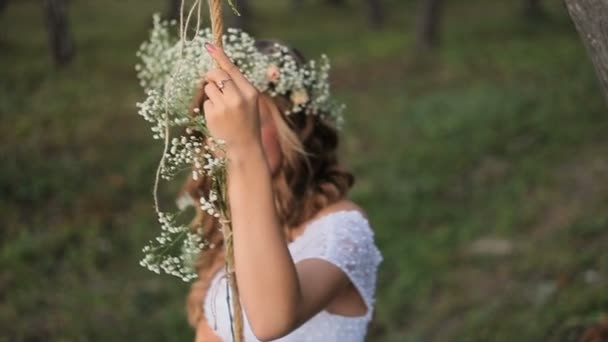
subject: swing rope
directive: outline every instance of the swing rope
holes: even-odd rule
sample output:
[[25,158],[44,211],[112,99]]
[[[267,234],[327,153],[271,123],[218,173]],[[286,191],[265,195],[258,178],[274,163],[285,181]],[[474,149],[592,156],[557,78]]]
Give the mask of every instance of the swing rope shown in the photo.
[[[227,207],[221,211],[219,220],[224,238],[225,248],[225,267],[229,291],[227,291],[227,302],[229,310],[232,337],[234,342],[243,342],[243,317],[239,294],[234,267],[234,256],[232,226],[231,225],[227,194],[226,183],[219,185],[224,189],[218,189],[222,193]],[[183,55],[185,45],[188,43],[188,29],[190,26],[190,22],[195,11],[197,12],[197,19],[194,37],[200,32],[201,20],[202,0],[195,0],[189,10],[184,22],[185,7],[186,0],[181,0],[180,13],[180,33],[181,51]],[[224,28],[221,0],[208,0],[209,10],[213,40],[213,44],[220,48],[224,47],[222,39]],[[153,192],[155,209],[158,215],[162,215],[159,205],[158,191],[161,174],[165,161],[165,157],[169,148],[170,136],[170,130],[168,108],[165,111],[164,134],[164,145],[163,154],[159,163],[156,173]],[[175,70],[179,70],[182,60],[178,61]],[[230,295],[232,298],[232,308],[230,308]],[[215,65],[219,67],[216,61]]]
[[[221,214],[220,222],[225,241],[226,253],[226,259],[225,266],[230,288],[232,296],[232,307],[231,318],[232,337],[235,342],[243,342],[243,318],[242,311],[234,266],[233,234],[230,219],[229,210],[223,210]],[[223,44],[222,38],[224,30],[223,15],[223,9],[221,0],[208,0],[212,32],[214,43],[217,47],[222,48]],[[224,194],[225,202],[228,206],[227,190],[224,183]]]

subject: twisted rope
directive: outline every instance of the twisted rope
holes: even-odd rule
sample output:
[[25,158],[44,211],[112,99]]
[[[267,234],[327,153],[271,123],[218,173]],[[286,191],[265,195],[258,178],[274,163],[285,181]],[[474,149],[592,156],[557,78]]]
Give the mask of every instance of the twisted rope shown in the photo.
[[[226,206],[221,212],[220,224],[224,237],[226,252],[225,268],[228,281],[227,285],[230,289],[227,293],[227,301],[229,310],[232,336],[234,342],[243,342],[243,317],[236,277],[234,262],[233,236],[228,205],[226,182],[222,182],[220,191],[223,195],[224,202]],[[180,48],[183,55],[185,45],[188,41],[187,32],[190,25],[190,21],[195,11],[197,12],[197,19],[194,37],[198,34],[201,22],[201,16],[202,0],[195,0],[188,12],[188,14],[184,21],[185,6],[186,0],[181,0],[180,13]],[[223,43],[222,39],[224,28],[221,0],[208,0],[214,44],[219,47],[223,47]],[[158,191],[161,175],[169,145],[170,135],[169,115],[167,110],[165,114],[164,131],[164,143],[163,154],[159,163],[156,173],[153,192],[155,209],[157,214],[161,215],[158,196]],[[232,297],[232,310],[230,310],[230,293]],[[177,62],[176,73],[180,66],[180,61]],[[233,9],[232,3],[228,0]]]
[[215,45],[221,48],[223,47],[222,37],[224,29],[223,18],[223,8],[220,0],[209,0],[210,15],[212,32],[214,40]]
[[[235,342],[243,342],[243,317],[236,277],[234,261],[233,237],[229,211],[227,207],[226,210],[222,210],[220,222],[225,241],[226,253],[226,273],[232,296],[232,310],[230,319],[232,324],[232,337]],[[221,0],[209,0],[209,9],[213,39],[216,46],[222,49],[223,45],[222,37],[224,31],[223,14],[223,9]],[[223,187],[225,203],[228,205],[228,198],[227,194],[226,183],[223,183]],[[227,299],[228,303],[231,300]]]

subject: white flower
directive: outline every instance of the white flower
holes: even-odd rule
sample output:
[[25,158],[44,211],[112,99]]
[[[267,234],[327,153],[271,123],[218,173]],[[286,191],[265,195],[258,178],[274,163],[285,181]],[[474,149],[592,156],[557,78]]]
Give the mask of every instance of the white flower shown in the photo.
[[307,91],[303,88],[300,88],[295,90],[291,92],[290,98],[292,102],[295,106],[300,106],[304,104],[309,101],[309,96]]
[[[139,109],[147,120],[161,128],[163,127],[161,117],[165,112],[165,106],[169,108],[169,115],[180,119],[170,118],[174,125],[191,125],[193,119],[188,115],[190,110],[189,106],[194,87],[200,80],[200,76],[214,67],[214,62],[204,48],[204,44],[213,39],[211,30],[205,29],[182,47],[180,41],[172,33],[172,24],[161,21],[160,15],[155,15],[153,28],[149,40],[142,44],[137,54],[140,60],[137,64],[137,74],[150,100],[145,109]],[[303,92],[302,88],[310,89],[305,96],[296,95],[296,103],[302,105],[305,113],[316,115],[320,113],[336,122],[341,121],[341,112],[331,99],[329,88],[329,72],[330,66],[328,58],[324,55],[317,61],[313,60],[301,66],[297,63],[287,47],[277,43],[272,54],[262,54],[255,46],[255,39],[241,30],[230,28],[225,34],[225,51],[234,62],[239,65],[245,77],[262,92],[269,91],[271,95]],[[157,132],[158,139],[163,139],[163,132]],[[196,115],[200,120],[204,120],[203,116]]]

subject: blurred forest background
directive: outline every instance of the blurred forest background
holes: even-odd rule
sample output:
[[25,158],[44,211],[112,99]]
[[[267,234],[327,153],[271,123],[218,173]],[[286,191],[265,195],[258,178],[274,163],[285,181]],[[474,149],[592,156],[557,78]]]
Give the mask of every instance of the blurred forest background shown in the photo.
[[[314,58],[324,52],[332,58],[334,94],[348,104],[342,149],[345,163],[355,171],[358,182],[351,196],[369,212],[384,259],[379,275],[376,314],[368,335],[368,341],[574,341],[608,326],[608,112],[590,61],[561,1],[307,0],[240,0],[246,20],[235,20],[257,36],[281,38]],[[152,205],[152,181],[161,150],[134,105],[144,97],[135,77],[136,50],[147,36],[153,12],[171,12],[169,0],[67,1],[63,9],[50,0],[0,0],[0,341],[189,341],[194,337],[184,317],[184,299],[189,286],[172,277],[154,275],[138,265],[144,242],[153,237],[158,229]],[[178,185],[164,190],[165,206],[169,205]]]

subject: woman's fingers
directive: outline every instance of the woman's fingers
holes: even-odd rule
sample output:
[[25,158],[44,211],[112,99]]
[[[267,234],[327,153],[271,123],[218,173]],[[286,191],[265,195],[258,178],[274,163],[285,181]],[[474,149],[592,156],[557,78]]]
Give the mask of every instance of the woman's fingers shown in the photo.
[[231,76],[223,70],[218,68],[216,68],[207,72],[205,76],[208,81],[213,83],[217,85],[218,89],[224,92],[227,90],[235,90],[239,92],[235,83]]
[[209,113],[212,113],[215,107],[213,103],[210,99],[208,99],[204,101],[203,105],[202,105],[205,116]]
[[252,87],[248,80],[244,76],[239,69],[229,58],[222,49],[217,47],[210,43],[205,43],[205,47],[213,59],[218,63],[219,67],[227,73],[236,83],[239,89],[244,90],[249,87]]
[[223,94],[218,87],[215,82],[207,82],[207,83],[204,87],[204,91],[214,104],[215,103],[219,103],[223,102],[222,96]]
[[219,67],[208,71],[205,77],[209,83],[203,88],[209,99],[202,104],[208,129],[212,136],[225,141],[230,146],[247,146],[252,142],[258,142],[259,132],[258,91],[243,75],[225,54],[223,50],[210,44],[206,44],[207,49],[212,57],[218,62]]

